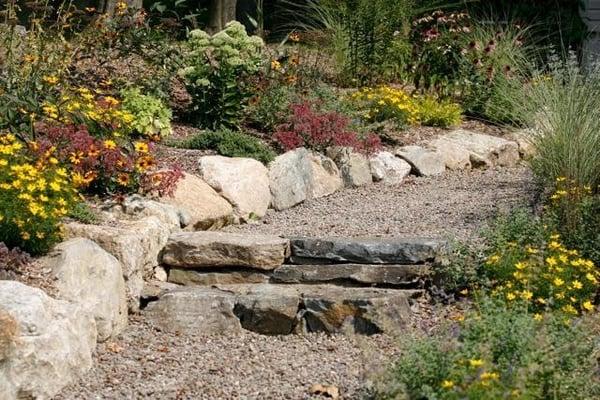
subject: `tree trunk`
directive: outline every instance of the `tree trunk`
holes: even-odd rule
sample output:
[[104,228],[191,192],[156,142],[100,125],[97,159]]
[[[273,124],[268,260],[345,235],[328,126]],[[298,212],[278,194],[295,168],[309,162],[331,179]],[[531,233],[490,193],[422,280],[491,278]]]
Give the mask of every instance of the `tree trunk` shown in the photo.
[[209,12],[210,12],[209,23],[207,29],[210,33],[215,33],[223,29],[227,23],[231,21],[236,19],[236,12],[237,0],[211,0]]

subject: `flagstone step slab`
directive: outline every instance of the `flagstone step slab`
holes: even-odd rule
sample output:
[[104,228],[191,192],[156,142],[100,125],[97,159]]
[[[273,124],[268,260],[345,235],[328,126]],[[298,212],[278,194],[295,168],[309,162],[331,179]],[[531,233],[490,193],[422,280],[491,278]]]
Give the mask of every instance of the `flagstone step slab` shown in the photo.
[[418,264],[432,262],[444,252],[446,245],[445,241],[423,238],[320,238],[291,237],[290,242],[291,257],[289,261],[294,264],[358,263],[363,264]]
[[252,235],[221,232],[201,231],[197,232],[182,232],[171,235],[162,255],[162,263],[168,266],[183,268],[222,267],[240,266],[264,270],[271,270],[282,265],[289,252],[289,240],[276,236],[252,234]]
[[331,285],[237,284],[239,285],[215,285],[211,287],[184,287],[164,294],[157,301],[150,303],[144,311],[147,318],[161,329],[177,332],[200,334],[227,334],[239,332],[241,328],[263,334],[274,335],[313,332],[374,334],[402,330],[411,314],[409,301],[420,291],[367,288],[348,288]]

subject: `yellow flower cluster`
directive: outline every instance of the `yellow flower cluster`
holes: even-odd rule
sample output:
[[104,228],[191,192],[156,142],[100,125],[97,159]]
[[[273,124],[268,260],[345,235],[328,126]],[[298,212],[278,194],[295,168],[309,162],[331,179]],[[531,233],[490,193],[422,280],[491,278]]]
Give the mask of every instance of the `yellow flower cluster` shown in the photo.
[[412,125],[419,125],[447,127],[461,123],[462,110],[459,105],[448,101],[442,101],[432,96],[411,96],[401,89],[389,86],[382,86],[377,88],[365,88],[356,92],[351,95],[351,101],[361,110],[363,118],[370,122],[382,122],[388,120],[394,120],[399,126]]
[[352,94],[350,99],[361,109],[363,109],[363,117],[370,122],[381,122],[387,120],[393,120],[402,125],[414,125],[418,124],[418,110],[415,99],[407,94],[401,89],[388,86],[382,86],[375,88],[364,88]]
[[545,309],[561,310],[570,315],[577,315],[581,312],[594,310],[593,300],[598,289],[600,276],[592,261],[582,258],[576,250],[570,250],[561,245],[559,235],[555,234],[543,248],[527,247],[524,251],[514,246],[502,254],[493,254],[486,260],[486,267],[490,276],[495,277],[498,284],[494,290],[494,294],[500,295],[510,302],[520,300],[528,303],[531,310],[536,312],[535,319],[541,319],[539,312]]
[[58,160],[52,156],[54,149],[48,150],[43,156],[32,161],[26,154],[27,148],[13,134],[0,134],[0,242],[4,242],[10,246],[18,246],[27,251],[34,253],[46,250],[49,245],[59,237],[59,225],[61,218],[67,215],[69,209],[77,200],[77,193],[73,188],[66,170],[58,166]]
[[492,370],[487,366],[488,362],[479,358],[474,358],[470,359],[459,359],[454,370],[454,374],[441,382],[441,387],[446,390],[450,390],[457,393],[466,394],[480,389],[484,389],[492,385],[498,381],[500,377],[499,373]]
[[66,124],[79,123],[86,125],[91,132],[95,129],[99,129],[103,132],[96,132],[104,135],[111,134],[115,136],[121,136],[130,132],[135,118],[132,114],[122,109],[120,101],[110,96],[105,96],[101,89],[91,90],[84,87],[80,87],[69,93],[63,94],[60,98],[60,102],[56,103],[44,103],[42,107],[45,116],[51,119],[59,121]]

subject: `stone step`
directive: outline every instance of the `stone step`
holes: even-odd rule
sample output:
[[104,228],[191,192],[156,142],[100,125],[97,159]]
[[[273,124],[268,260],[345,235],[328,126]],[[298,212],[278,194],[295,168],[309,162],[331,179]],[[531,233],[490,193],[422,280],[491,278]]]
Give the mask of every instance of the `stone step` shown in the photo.
[[318,264],[341,263],[377,264],[421,264],[435,261],[445,249],[446,243],[439,240],[422,238],[318,238],[294,237],[289,239],[291,254],[289,261],[294,264]]
[[240,266],[266,270],[272,270],[282,265],[289,252],[289,240],[275,236],[252,234],[253,235],[207,231],[199,231],[197,232],[182,232],[171,235],[162,253],[162,263],[167,266],[183,268],[222,267]]
[[198,269],[191,269],[171,268],[168,277],[168,282],[184,285],[246,284],[253,283],[291,283],[295,284],[306,283],[332,283],[347,286],[388,286],[414,287],[420,284],[430,273],[430,266],[425,264],[417,265],[324,264],[314,265],[284,265],[272,271],[229,269],[221,269],[213,271]]
[[347,288],[330,285],[237,284],[239,285],[215,285],[211,287],[185,287],[167,292],[156,301],[150,303],[144,310],[144,314],[156,327],[167,331],[191,334],[227,334],[239,332],[243,329],[267,335],[282,335],[294,333],[317,332],[339,333],[344,332],[367,334],[398,331],[403,329],[411,313],[410,306],[411,298],[420,295],[420,291],[369,288]]

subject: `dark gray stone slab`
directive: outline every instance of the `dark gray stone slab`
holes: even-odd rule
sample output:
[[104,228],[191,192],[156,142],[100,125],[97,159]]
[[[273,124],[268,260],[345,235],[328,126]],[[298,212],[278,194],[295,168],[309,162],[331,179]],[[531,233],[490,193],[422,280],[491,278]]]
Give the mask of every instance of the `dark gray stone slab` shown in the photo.
[[306,238],[294,237],[290,238],[291,254],[290,260],[292,263],[305,264],[340,263],[378,264],[419,264],[434,261],[441,253],[445,246],[445,242],[432,239],[408,238]]
[[317,265],[284,265],[273,271],[271,278],[273,282],[290,283],[324,283],[328,282],[351,283],[366,285],[386,285],[411,286],[417,284],[425,277],[429,274],[431,268],[427,265],[380,265],[358,264],[319,264]]
[[168,280],[169,282],[187,286],[192,285],[201,285],[208,286],[218,284],[236,284],[259,283],[267,283],[270,279],[268,275],[261,272],[249,270],[230,270],[226,269],[215,272],[198,270],[173,268],[169,271]]

